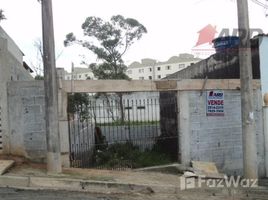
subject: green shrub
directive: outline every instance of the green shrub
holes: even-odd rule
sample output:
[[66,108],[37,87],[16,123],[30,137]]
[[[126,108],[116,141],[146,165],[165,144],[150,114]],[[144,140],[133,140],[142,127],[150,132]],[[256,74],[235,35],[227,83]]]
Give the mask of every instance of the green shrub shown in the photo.
[[118,143],[110,145],[106,149],[101,151],[97,151],[95,155],[95,159],[97,166],[101,166],[107,168],[138,168],[159,165],[167,164],[172,162],[168,155],[158,152],[154,150],[149,150],[141,151],[138,147],[134,145],[130,142],[125,142],[127,143]]

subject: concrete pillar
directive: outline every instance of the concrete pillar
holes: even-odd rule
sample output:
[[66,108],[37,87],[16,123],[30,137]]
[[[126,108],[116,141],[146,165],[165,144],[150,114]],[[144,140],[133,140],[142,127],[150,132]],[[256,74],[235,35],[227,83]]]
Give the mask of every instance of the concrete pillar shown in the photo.
[[263,115],[264,132],[265,146],[265,163],[266,177],[268,177],[268,94],[267,92],[264,96],[264,100]]
[[258,178],[258,174],[257,157],[255,125],[254,112],[253,94],[252,75],[252,61],[250,41],[249,17],[248,14],[248,0],[237,0],[237,4],[238,22],[240,43],[239,46],[239,60],[240,70],[241,90],[240,88],[241,96],[241,107],[242,129],[243,155],[243,165],[244,177],[254,179]]
[[46,0],[42,2],[42,17],[43,47],[44,75],[45,95],[45,99],[46,125],[47,147],[47,171],[50,173],[58,173],[62,172],[60,146],[59,124],[58,117],[58,96],[56,70],[55,56],[54,33],[53,23],[52,4],[52,0]]
[[60,152],[61,150],[61,156],[62,166],[65,167],[70,167],[69,151],[70,149],[69,132],[68,125],[67,106],[67,101],[68,101],[67,97],[67,93],[62,89],[62,80],[64,80],[64,69],[62,68],[57,68],[58,89],[58,106],[59,126],[59,130],[61,145]]
[[179,144],[179,155],[181,163],[182,164],[186,165],[190,165],[191,158],[190,149],[190,140],[191,136],[190,123],[190,113],[189,98],[188,93],[184,91],[180,91],[177,95],[177,99],[178,111],[178,122],[179,138],[178,136]]

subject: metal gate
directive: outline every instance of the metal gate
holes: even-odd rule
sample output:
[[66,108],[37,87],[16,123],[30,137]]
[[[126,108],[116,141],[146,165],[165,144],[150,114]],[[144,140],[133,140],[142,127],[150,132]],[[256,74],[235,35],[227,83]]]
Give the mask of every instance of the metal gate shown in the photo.
[[69,135],[70,145],[70,159],[72,167],[89,168],[121,169],[136,168],[165,164],[177,161],[178,156],[177,113],[176,92],[170,92],[160,93],[154,92],[130,92],[132,93],[94,94],[70,94],[68,100]]

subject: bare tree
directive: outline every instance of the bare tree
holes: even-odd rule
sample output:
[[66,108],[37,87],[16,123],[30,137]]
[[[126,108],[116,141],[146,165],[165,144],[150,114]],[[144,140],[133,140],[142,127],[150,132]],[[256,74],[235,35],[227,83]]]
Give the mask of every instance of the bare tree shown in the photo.
[[[36,57],[35,62],[32,62],[31,65],[36,75],[36,79],[43,79],[43,49],[42,40],[39,38],[37,38],[34,42],[33,44],[36,50]],[[62,55],[63,51],[63,50],[58,54],[56,56],[56,62],[58,58]]]
[[43,77],[43,51],[42,42],[40,38],[39,38],[35,40],[33,46],[34,44],[34,46],[36,50],[36,56],[35,63],[31,63],[32,67],[36,74],[36,77]]
[[4,14],[3,15],[4,12],[1,8],[0,10],[0,21],[7,19],[6,18]]

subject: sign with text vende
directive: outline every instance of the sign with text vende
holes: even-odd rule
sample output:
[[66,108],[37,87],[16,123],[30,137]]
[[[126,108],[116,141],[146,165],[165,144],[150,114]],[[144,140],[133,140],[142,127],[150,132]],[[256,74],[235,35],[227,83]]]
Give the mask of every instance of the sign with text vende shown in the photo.
[[224,92],[222,91],[217,90],[213,90],[211,91],[207,91],[207,99],[206,104],[207,116],[224,116]]

